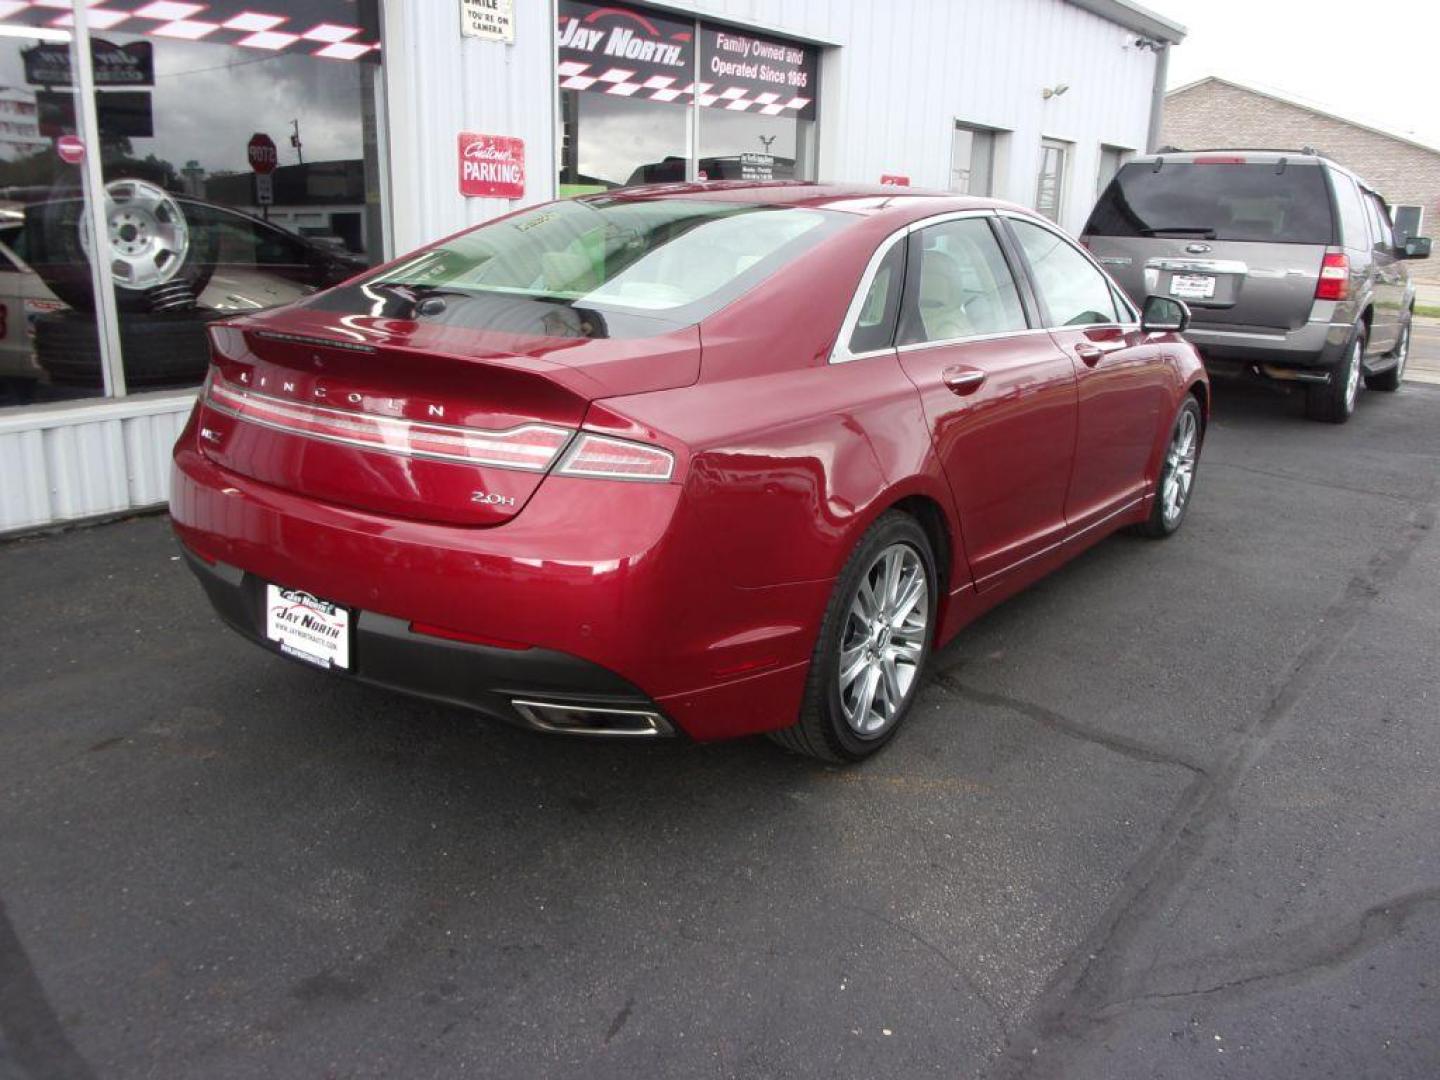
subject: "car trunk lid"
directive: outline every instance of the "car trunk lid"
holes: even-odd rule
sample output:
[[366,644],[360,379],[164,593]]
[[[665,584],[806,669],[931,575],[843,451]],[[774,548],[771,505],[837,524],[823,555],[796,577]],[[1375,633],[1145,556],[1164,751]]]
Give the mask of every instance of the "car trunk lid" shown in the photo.
[[398,517],[475,526],[499,526],[517,515],[568,445],[594,399],[692,384],[698,376],[699,339],[696,327],[632,339],[546,338],[403,320],[334,315],[295,309],[215,327],[212,370],[204,397],[200,429],[201,450],[209,459],[236,473],[315,499]]

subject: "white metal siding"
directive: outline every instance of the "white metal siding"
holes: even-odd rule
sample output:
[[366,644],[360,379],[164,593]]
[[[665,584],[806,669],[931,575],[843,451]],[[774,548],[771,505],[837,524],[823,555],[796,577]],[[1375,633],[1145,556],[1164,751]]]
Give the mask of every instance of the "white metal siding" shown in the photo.
[[0,533],[165,503],[168,497],[170,452],[190,410],[194,395],[165,395],[60,409],[17,410],[0,414]]
[[459,3],[434,0],[385,0],[384,68],[389,111],[389,153],[395,250],[397,254],[522,205],[501,199],[467,199],[459,195],[457,138],[464,131],[522,137],[526,143],[527,204],[555,198],[555,13],[552,0],[515,0],[515,44],[509,45],[460,36]]
[[[883,173],[907,174],[916,186],[947,186],[952,127],[956,118],[1013,132],[997,171],[997,195],[1030,206],[1034,199],[1042,137],[1073,142],[1062,224],[1078,232],[1093,202],[1101,144],[1144,150],[1156,56],[1122,44],[1127,36],[1119,25],[1061,0],[674,0],[656,6],[826,43],[820,90],[820,174],[823,179],[877,183]],[[387,0],[386,63],[397,252],[525,204],[548,200],[555,195],[554,0],[516,0],[516,43],[512,46],[459,37],[456,5],[425,0]],[[527,194],[524,201],[466,200],[457,193],[455,140],[461,130],[522,137],[527,143]],[[1064,83],[1066,94],[1044,101],[1042,90]]]

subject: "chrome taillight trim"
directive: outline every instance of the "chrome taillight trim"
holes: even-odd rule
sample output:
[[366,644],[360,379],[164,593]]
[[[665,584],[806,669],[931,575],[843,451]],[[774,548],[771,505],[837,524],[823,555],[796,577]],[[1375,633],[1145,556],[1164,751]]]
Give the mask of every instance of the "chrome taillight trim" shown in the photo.
[[[555,474],[590,479],[604,479],[631,482],[646,482],[665,483],[673,478],[675,467],[675,455],[667,449],[657,445],[607,436],[582,429],[570,445],[555,470]],[[574,459],[581,453],[587,442],[643,451],[647,453],[663,456],[666,461],[666,470],[664,474],[628,474],[621,472],[612,473],[587,469],[573,468]]]
[[[236,420],[295,436],[400,456],[545,474],[573,439],[574,429],[530,422],[500,431],[418,421],[289,401],[228,384],[212,373],[204,393],[204,405]],[[524,447],[504,446],[498,441],[540,433],[554,445],[531,445],[527,462]],[[469,450],[439,448],[449,441]],[[415,445],[429,439],[438,445]],[[315,430],[314,424],[329,430]]]

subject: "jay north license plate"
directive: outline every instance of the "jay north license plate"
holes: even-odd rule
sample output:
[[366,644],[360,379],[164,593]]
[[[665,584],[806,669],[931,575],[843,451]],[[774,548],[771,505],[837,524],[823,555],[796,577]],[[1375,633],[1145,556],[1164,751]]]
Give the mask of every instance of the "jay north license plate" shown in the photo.
[[348,609],[321,599],[303,591],[285,589],[272,584],[266,584],[266,638],[277,644],[284,653],[324,668],[349,669],[350,613]]

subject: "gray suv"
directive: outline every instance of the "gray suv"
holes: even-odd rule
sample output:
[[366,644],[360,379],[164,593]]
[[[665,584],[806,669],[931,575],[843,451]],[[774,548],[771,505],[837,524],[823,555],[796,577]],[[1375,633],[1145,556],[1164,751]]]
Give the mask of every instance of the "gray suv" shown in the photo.
[[1430,240],[1420,237],[1395,237],[1385,200],[1352,172],[1308,149],[1303,151],[1216,150],[1162,153],[1131,159],[1103,192],[1086,226],[1083,241],[1137,304],[1153,293],[1185,300],[1194,315],[1186,336],[1200,349],[1212,374],[1247,374],[1305,384],[1307,412],[1313,418],[1342,424],[1353,413],[1361,379],[1370,390],[1398,390],[1407,357],[1414,290],[1402,260],[1429,256]]

